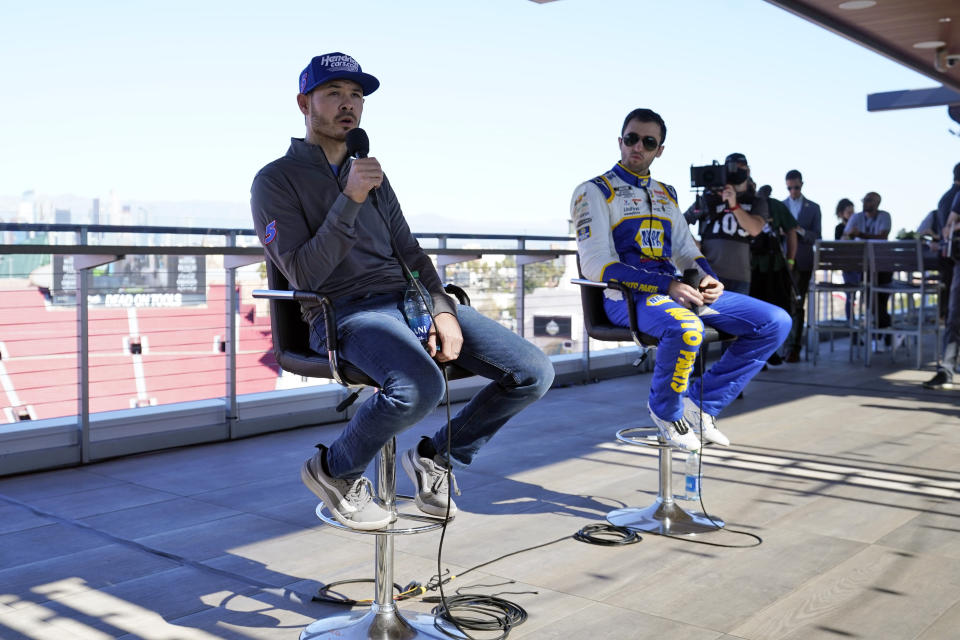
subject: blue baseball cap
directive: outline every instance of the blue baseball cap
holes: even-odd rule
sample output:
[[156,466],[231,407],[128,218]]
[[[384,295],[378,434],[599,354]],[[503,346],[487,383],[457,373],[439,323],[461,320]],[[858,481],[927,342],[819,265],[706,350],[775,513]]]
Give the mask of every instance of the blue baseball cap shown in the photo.
[[318,86],[336,79],[347,79],[355,82],[360,85],[365,96],[373,93],[380,85],[379,81],[373,76],[363,72],[359,64],[351,56],[338,52],[333,52],[314,57],[299,76],[299,92],[305,95]]

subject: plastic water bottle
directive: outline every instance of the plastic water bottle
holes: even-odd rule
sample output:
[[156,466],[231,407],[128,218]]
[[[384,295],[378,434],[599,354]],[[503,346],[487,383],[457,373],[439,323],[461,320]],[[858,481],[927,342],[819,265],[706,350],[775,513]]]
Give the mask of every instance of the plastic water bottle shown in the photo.
[[699,500],[700,496],[700,456],[699,451],[690,451],[687,455],[685,467],[685,500]]
[[432,322],[432,299],[419,280],[419,272],[413,270],[411,279],[404,294],[403,303],[404,314],[409,326],[416,336],[423,344],[427,343]]

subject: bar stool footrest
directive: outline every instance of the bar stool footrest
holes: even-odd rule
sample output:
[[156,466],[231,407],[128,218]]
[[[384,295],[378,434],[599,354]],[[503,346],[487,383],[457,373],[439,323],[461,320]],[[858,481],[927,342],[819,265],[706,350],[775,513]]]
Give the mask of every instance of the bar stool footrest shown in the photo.
[[[419,512],[415,513],[405,512],[397,512],[395,520],[384,528],[373,530],[359,530],[348,527],[336,520],[321,500],[315,510],[317,517],[327,525],[353,533],[372,535],[413,535],[436,530],[442,528],[444,524],[444,519]],[[428,524],[414,526],[403,526],[406,521],[424,522]],[[397,496],[398,499],[409,499],[412,503],[412,498],[405,496]],[[448,522],[454,521],[454,517],[449,518]]]

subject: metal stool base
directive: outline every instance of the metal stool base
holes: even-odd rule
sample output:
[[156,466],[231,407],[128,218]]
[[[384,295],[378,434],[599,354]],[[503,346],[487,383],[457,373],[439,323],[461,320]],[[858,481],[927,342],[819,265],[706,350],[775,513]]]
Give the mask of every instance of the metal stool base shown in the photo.
[[626,508],[614,510],[607,514],[606,519],[611,524],[629,529],[651,533],[681,536],[715,531],[725,525],[723,520],[714,516],[712,520],[703,514],[687,512],[674,501],[664,501],[659,496],[651,506],[644,508]]
[[[309,625],[300,635],[300,640],[314,640],[328,638],[335,638],[339,640],[388,640],[439,639],[450,640],[450,636],[443,633],[435,627],[436,616],[407,612],[402,615],[399,610],[385,611],[377,611],[374,604],[374,610],[366,611],[356,611],[321,619]],[[444,621],[440,623],[456,637],[463,637],[452,625]]]

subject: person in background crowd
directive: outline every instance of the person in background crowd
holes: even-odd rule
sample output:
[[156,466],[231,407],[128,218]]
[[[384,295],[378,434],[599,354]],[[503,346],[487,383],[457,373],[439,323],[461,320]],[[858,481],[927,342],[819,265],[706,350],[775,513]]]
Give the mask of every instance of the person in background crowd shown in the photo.
[[843,198],[838,203],[836,209],[836,214],[838,222],[835,228],[834,240],[841,240],[847,225],[854,212],[854,203],[847,198]]
[[700,245],[704,256],[716,273],[725,290],[747,295],[750,289],[751,267],[751,239],[762,231],[768,219],[767,199],[756,198],[755,185],[750,179],[750,168],[743,153],[730,153],[725,160],[725,165],[736,165],[736,171],[727,173],[727,183],[724,187],[705,191],[702,196],[684,215],[687,223],[699,222]]
[[[835,228],[834,240],[841,240],[845,231],[847,225],[854,212],[854,203],[845,197],[838,202],[836,209],[836,214],[838,222]],[[863,271],[843,271],[842,274],[844,284],[859,284],[863,278]],[[845,304],[845,316],[848,322],[853,318],[852,313],[853,299],[852,295],[848,292]]]
[[802,195],[803,180],[801,172],[795,169],[786,172],[785,181],[789,196],[782,201],[797,221],[798,246],[795,266],[793,273],[799,296],[799,303],[793,317],[794,321],[791,336],[788,340],[791,346],[786,361],[790,363],[799,362],[800,351],[803,343],[803,333],[805,317],[804,309],[813,267],[813,247],[817,240],[821,238],[821,211],[819,205]]
[[[757,190],[757,197],[767,201],[770,217],[762,232],[753,238],[751,245],[752,259],[752,270],[750,284],[750,296],[774,304],[792,315],[797,304],[797,293],[791,272],[794,266],[797,247],[797,221],[780,201],[770,198],[772,186],[764,185]],[[775,367],[783,364],[783,357],[775,350],[768,359],[767,364]]]
[[946,245],[941,242],[954,200],[960,191],[960,162],[953,167],[953,184],[942,196],[938,203],[935,218],[930,226],[931,235],[939,242],[931,245],[931,250],[940,252],[939,269],[942,296],[940,296],[940,316],[945,322],[948,316],[948,309],[949,293],[952,288],[952,280],[954,269],[954,259],[958,256],[952,255],[953,251],[947,251]]
[[[941,237],[943,245],[942,255],[949,261],[942,267],[952,271],[951,283],[948,295],[948,307],[945,326],[944,350],[935,376],[922,385],[929,389],[954,389],[953,383],[958,363],[958,350],[960,350],[960,163],[954,168],[955,182],[954,196],[942,226]],[[948,263],[952,261],[952,270]]]
[[[863,210],[854,214],[849,220],[844,232],[843,239],[887,240],[892,229],[892,219],[890,213],[879,209],[881,197],[877,192],[868,192],[862,200]],[[889,298],[889,294],[880,292],[877,296],[877,304],[874,312],[878,328],[888,328],[891,324],[891,318],[887,305]],[[877,285],[889,284],[892,280],[892,272],[877,272]],[[887,334],[882,341],[877,344],[876,351],[881,352],[891,345],[892,335]]]

